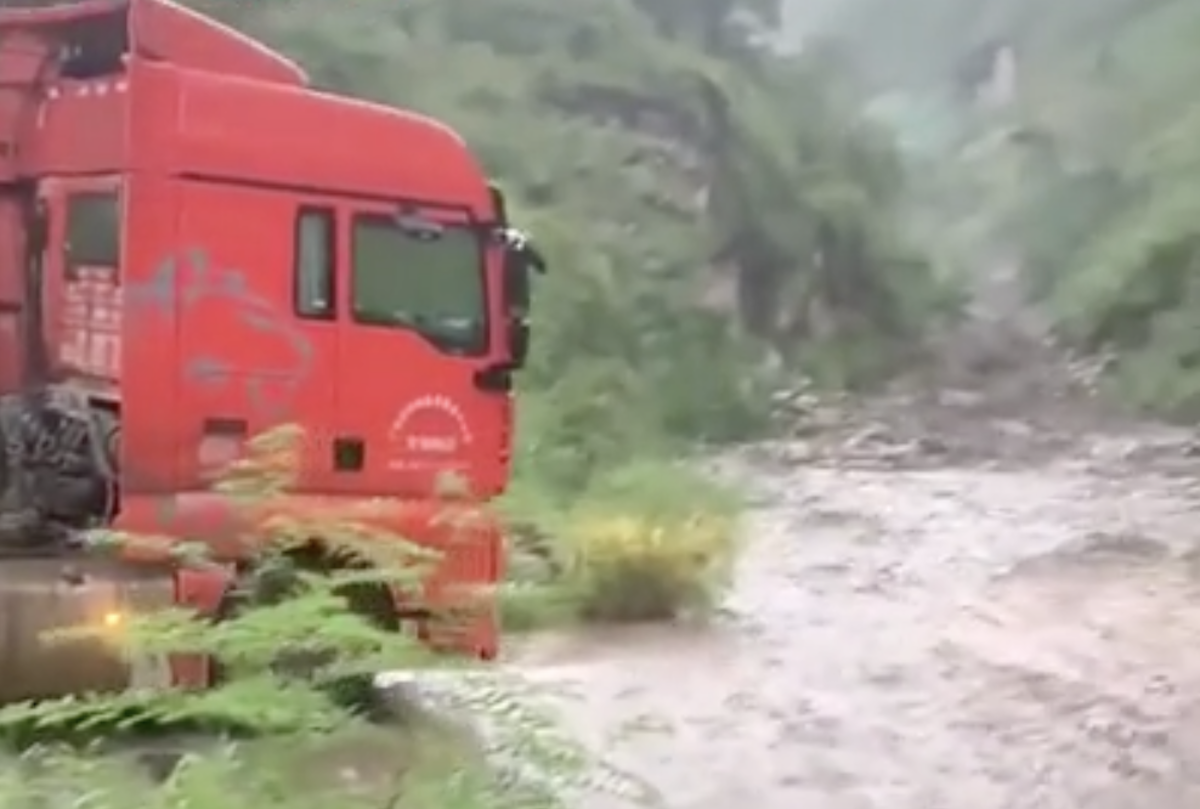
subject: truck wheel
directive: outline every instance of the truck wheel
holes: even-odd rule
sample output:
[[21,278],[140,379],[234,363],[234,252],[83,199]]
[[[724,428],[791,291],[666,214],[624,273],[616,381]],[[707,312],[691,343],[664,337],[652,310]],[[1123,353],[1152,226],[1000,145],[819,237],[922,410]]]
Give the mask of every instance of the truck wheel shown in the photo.
[[[272,571],[269,582],[256,581],[255,571],[247,571],[231,588],[216,615],[216,620],[227,620],[256,605],[276,604],[295,593],[295,583]],[[352,713],[373,721],[386,721],[392,714],[388,701],[376,686],[374,674],[363,674],[342,678],[321,687],[337,704]],[[389,632],[400,632],[400,623],[392,596],[387,587],[381,584],[358,583],[338,588],[335,592],[344,598],[350,611],[363,617],[379,628]],[[355,560],[340,559],[318,546],[306,546],[288,557],[296,571],[330,573],[337,570],[360,569],[365,565]],[[280,658],[277,669],[289,676],[304,677],[314,661]],[[213,660],[211,682],[216,686],[227,680],[227,674],[219,660]]]

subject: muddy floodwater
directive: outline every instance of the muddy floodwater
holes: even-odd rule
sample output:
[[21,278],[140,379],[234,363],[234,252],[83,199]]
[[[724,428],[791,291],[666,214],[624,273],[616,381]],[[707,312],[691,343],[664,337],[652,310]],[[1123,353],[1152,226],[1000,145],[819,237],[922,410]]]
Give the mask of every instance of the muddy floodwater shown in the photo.
[[[803,392],[785,399],[792,439],[728,453],[714,462],[712,473],[741,485],[751,500],[740,567],[721,614],[707,626],[640,628],[536,639],[519,649],[506,666],[554,696],[567,726],[609,762],[645,782],[664,809],[1196,809],[1200,804],[1200,442],[1193,433],[1118,415],[1096,397],[1097,366],[1074,360],[1057,347],[1036,312],[1024,312],[1017,273],[1002,261],[980,275],[970,319],[947,340],[933,340],[937,362],[878,398],[828,407]],[[580,809],[622,809],[643,795],[599,788],[573,802]]]
[[[923,468],[851,468],[790,461],[786,451],[727,458],[720,471],[748,486],[754,505],[746,526],[747,551],[725,611],[711,627],[644,628],[537,641],[511,665],[536,681],[566,685],[577,696],[560,702],[567,724],[610,760],[654,785],[668,809],[1068,809],[1193,809],[1200,805],[1200,593],[1191,555],[1200,544],[1200,497],[1188,476],[1125,456],[1099,457],[1093,447],[1002,469],[976,463],[925,464]],[[625,796],[599,793],[582,802],[590,808],[628,805]]]

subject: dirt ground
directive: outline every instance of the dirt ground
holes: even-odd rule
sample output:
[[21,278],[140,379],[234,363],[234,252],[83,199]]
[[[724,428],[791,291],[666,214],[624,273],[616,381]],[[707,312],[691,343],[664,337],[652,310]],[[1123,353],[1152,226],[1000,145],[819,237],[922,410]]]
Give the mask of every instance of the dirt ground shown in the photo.
[[[577,696],[560,700],[566,722],[607,758],[653,785],[667,809],[1068,809],[1192,809],[1200,805],[1200,643],[1200,584],[1197,467],[1191,432],[1111,417],[1081,392],[1079,376],[1059,360],[1042,362],[1028,331],[1013,344],[943,376],[846,411],[800,402],[794,439],[742,449],[714,462],[715,472],[746,487],[755,503],[746,529],[747,549],[724,614],[711,628],[651,628],[545,640],[525,651],[512,666],[536,681],[567,687]],[[630,806],[629,797],[601,791],[581,803],[588,808]]]

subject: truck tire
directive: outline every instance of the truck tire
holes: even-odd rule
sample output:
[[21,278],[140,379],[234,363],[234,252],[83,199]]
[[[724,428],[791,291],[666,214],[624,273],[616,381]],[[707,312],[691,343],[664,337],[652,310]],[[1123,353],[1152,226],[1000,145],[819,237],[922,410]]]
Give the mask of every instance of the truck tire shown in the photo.
[[[376,687],[374,674],[362,674],[339,679],[322,687],[334,702],[349,712],[372,721],[382,721],[392,718],[388,702]],[[216,620],[228,620],[257,605],[277,604],[295,593],[294,583],[282,578],[267,582],[255,581],[256,571],[246,571],[232,587],[217,612]],[[385,585],[364,583],[345,586],[336,591],[346,599],[348,611],[363,617],[379,628],[389,632],[400,632],[400,623],[391,594]],[[289,556],[297,571],[323,573],[363,567],[353,560],[340,559],[319,547],[312,550],[302,550]],[[277,669],[289,676],[304,677],[312,663],[297,658],[286,659],[280,658]],[[218,686],[228,678],[227,671],[217,659],[212,662],[212,685]]]

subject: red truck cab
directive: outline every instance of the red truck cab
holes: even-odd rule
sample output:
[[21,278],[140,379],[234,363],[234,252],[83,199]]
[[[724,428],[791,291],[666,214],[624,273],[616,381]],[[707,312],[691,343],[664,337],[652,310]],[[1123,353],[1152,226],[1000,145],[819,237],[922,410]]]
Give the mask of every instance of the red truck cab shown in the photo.
[[[511,381],[527,345],[528,271],[541,261],[507,226],[502,198],[458,134],[430,117],[313,90],[300,67],[234,31],[166,0],[85,0],[64,6],[0,10],[0,395],[50,389],[115,424],[111,450],[117,494],[110,515],[117,527],[197,537],[221,522],[223,505],[208,489],[214,470],[231,460],[247,438],[282,423],[299,423],[307,432],[296,502],[398,498],[423,516],[396,520],[430,540],[432,515],[425,511],[450,473],[480,502],[502,492],[509,477],[512,435]],[[491,583],[500,575],[499,533],[492,530],[447,576]],[[183,599],[211,607],[215,597],[210,581]]]

